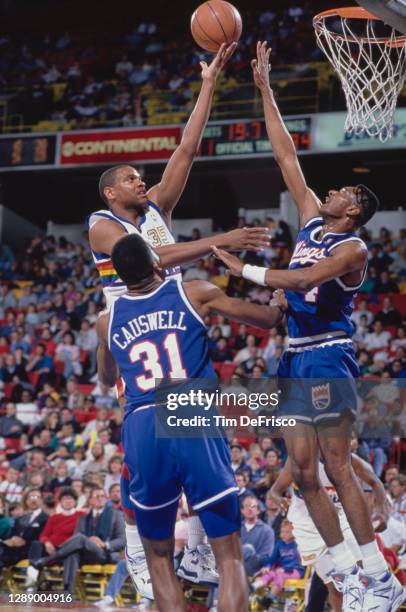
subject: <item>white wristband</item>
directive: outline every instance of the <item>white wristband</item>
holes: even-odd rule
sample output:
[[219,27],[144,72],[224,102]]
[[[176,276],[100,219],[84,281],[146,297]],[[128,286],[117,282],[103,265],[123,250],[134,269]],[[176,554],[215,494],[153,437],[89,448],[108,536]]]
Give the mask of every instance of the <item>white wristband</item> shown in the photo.
[[268,268],[245,264],[242,271],[242,277],[245,279],[262,286],[266,286],[265,277]]

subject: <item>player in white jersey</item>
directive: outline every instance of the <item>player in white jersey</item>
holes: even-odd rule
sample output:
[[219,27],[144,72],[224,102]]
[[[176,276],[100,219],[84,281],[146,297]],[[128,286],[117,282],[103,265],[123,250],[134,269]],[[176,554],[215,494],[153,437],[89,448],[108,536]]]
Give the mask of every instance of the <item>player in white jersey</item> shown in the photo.
[[[287,518],[293,525],[293,532],[297,543],[302,565],[313,567],[315,571],[328,588],[330,604],[335,612],[340,612],[342,608],[342,595],[339,591],[340,585],[333,580],[334,566],[333,559],[326,544],[317,529],[310,515],[303,497],[295,483],[293,477],[290,459],[288,459],[283,469],[271,489],[271,493],[274,500],[283,510],[287,511]],[[377,477],[369,464],[353,453],[351,459],[352,468],[359,479],[369,487],[363,491],[372,493],[374,498],[374,514],[378,523],[375,531],[382,531],[386,526],[389,516],[388,508],[386,502],[386,493],[382,483]],[[319,478],[321,485],[329,496],[337,512],[340,525],[344,538],[354,558],[354,563],[362,561],[362,555],[355,537],[352,532],[336,490],[327,476],[323,461],[319,461]],[[290,486],[292,490],[291,501],[282,495]]]
[[[125,233],[139,233],[152,247],[167,275],[181,275],[178,266],[208,254],[213,244],[232,250],[256,250],[269,245],[269,238],[266,228],[243,228],[209,238],[177,245],[171,233],[171,215],[183,191],[206,124],[209,116],[216,77],[234,50],[235,44],[228,47],[223,45],[210,65],[202,64],[202,88],[194,110],[184,130],[181,142],[169,161],[159,184],[155,185],[148,190],[139,173],[131,165],[123,165],[110,168],[102,174],[99,184],[100,195],[109,208],[92,213],[88,219],[89,240],[94,260],[100,274],[108,309],[116,297],[125,292],[125,287],[112,266],[111,252],[114,245]],[[190,519],[190,546],[184,558],[184,564],[190,559],[195,576],[188,572],[188,578],[198,583],[201,579],[216,581],[216,573],[211,565],[213,560],[207,547],[203,544],[204,532],[197,515]],[[131,575],[140,593],[147,597],[152,597],[151,584],[136,527],[130,513],[130,507],[126,507],[127,561]]]

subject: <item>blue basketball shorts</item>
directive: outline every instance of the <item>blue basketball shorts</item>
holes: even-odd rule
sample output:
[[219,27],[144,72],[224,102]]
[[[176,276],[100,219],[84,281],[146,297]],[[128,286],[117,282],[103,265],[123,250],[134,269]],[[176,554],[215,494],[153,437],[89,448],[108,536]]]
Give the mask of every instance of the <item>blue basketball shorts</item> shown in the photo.
[[359,375],[359,370],[352,343],[320,347],[316,347],[299,352],[286,351],[282,357],[278,371],[279,387],[281,392],[278,410],[278,415],[293,418],[298,422],[317,425],[339,418],[342,414],[349,412],[355,417],[357,406],[356,379]]
[[227,535],[240,529],[240,516],[237,494],[238,490],[232,468],[228,443],[224,437],[206,437],[203,429],[200,436],[192,438],[178,437],[156,437],[155,432],[155,410],[160,409],[153,406],[139,408],[127,415],[122,426],[122,440],[125,456],[124,460],[129,476],[127,482],[122,482],[123,506],[135,510],[137,525],[142,536],[151,539],[167,539],[173,536],[179,499],[184,491],[190,505],[199,516],[208,537],[219,537]]

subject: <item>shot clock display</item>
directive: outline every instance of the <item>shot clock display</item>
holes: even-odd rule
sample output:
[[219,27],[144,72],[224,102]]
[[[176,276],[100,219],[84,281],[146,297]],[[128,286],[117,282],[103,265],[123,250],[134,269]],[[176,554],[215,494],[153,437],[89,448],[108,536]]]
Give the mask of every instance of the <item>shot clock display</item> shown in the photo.
[[[204,133],[199,157],[204,158],[238,157],[268,155],[273,151],[269,141],[264,120],[245,120],[240,121],[209,124]],[[285,124],[292,137],[298,151],[311,151],[311,117],[285,118]]]

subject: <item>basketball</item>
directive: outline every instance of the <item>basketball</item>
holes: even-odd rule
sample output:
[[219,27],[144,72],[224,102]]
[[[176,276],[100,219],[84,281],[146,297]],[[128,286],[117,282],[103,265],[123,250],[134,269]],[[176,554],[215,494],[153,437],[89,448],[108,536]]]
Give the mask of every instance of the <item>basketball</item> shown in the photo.
[[239,11],[231,4],[223,0],[209,0],[198,7],[191,17],[191,29],[193,37],[197,44],[206,51],[217,52],[222,43],[230,44],[239,40],[242,32],[242,21]]

